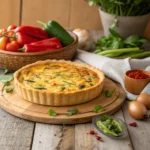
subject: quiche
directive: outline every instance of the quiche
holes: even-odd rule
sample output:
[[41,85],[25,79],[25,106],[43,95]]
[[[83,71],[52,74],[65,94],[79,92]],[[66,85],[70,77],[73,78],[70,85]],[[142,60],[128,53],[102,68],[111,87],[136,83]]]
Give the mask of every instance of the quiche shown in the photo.
[[26,66],[22,68],[15,72],[14,76],[14,80],[15,88],[19,95],[23,97],[24,99],[34,103],[45,105],[58,106],[63,106],[79,104],[92,100],[100,94],[102,90],[104,82],[104,75],[102,71],[92,66],[83,63],[67,61],[63,60],[47,60],[45,61],[39,61],[35,63]]

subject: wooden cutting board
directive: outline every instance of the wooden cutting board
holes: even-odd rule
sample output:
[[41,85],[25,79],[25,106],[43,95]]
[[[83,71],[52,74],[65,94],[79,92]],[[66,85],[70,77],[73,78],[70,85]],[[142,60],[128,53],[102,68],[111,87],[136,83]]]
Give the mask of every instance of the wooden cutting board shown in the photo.
[[[60,107],[56,107],[41,105],[36,104],[29,102],[25,100],[20,96],[18,94],[15,90],[11,93],[7,93],[1,90],[0,92],[0,107],[9,113],[16,116],[27,120],[44,123],[53,124],[75,124],[82,123],[91,122],[93,117],[96,115],[101,114],[112,114],[116,112],[122,105],[125,100],[126,96],[126,95],[123,89],[120,85],[115,83],[111,80],[107,78],[106,77],[104,84],[103,90],[101,94],[96,98],[86,103],[84,103],[79,105]],[[104,107],[104,111],[100,113],[97,113],[93,112],[93,107],[98,105],[102,105],[100,106]],[[67,110],[74,109],[72,108],[76,108],[78,109],[78,113],[72,116],[67,116]],[[50,116],[48,113],[49,109],[53,109],[59,115],[55,116]],[[113,95],[111,97],[107,97],[103,91],[108,90],[113,91]],[[2,89],[3,85],[1,82],[0,87],[0,89]]]

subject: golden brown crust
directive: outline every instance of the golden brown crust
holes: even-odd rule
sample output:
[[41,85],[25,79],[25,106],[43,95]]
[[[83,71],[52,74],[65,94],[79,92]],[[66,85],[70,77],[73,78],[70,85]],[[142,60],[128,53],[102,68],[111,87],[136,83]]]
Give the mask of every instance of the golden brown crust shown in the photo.
[[[90,65],[85,64],[78,62],[74,62],[62,60],[48,60],[44,61],[39,61],[35,63],[28,65],[22,68],[15,72],[14,77],[14,79],[15,87],[17,91],[24,99],[34,103],[45,105],[60,106],[72,105],[79,104],[89,101],[96,97],[100,94],[103,87],[104,81],[104,75],[102,71]],[[31,67],[43,64],[48,64],[53,62],[62,63],[66,63],[71,64],[77,66],[85,67],[95,72],[97,75],[99,79],[99,82],[95,85],[87,89],[77,91],[73,91],[65,93],[61,92],[55,92],[55,93],[47,91],[48,90],[39,91],[41,90],[31,89],[27,88],[18,81],[18,79],[22,71],[27,69]]]

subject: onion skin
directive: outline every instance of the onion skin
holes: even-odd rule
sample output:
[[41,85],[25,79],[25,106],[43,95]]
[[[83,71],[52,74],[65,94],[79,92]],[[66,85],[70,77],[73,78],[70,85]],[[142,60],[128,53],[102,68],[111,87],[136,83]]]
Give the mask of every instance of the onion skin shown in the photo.
[[148,111],[147,110],[145,106],[146,105],[144,105],[141,103],[137,101],[133,101],[129,103],[128,108],[129,113],[132,118],[133,116],[133,118],[138,120],[143,119],[145,119],[145,115],[146,116]]
[[150,94],[142,93],[136,98],[137,101],[145,105],[147,107],[145,108],[150,108]]

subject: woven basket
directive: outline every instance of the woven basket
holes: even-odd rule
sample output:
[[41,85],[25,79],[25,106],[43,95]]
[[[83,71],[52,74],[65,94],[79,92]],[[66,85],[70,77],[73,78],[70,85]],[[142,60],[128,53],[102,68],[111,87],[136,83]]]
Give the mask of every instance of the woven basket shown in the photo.
[[76,50],[78,42],[78,38],[77,37],[74,33],[69,31],[70,35],[74,38],[74,42],[71,44],[67,46],[57,50],[53,51],[40,52],[32,53],[13,52],[3,51],[5,50],[0,50],[0,68],[6,68],[13,71],[17,70],[26,65],[40,60],[55,59],[59,60],[60,59],[70,60],[74,57]]

